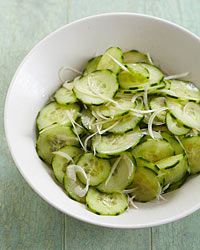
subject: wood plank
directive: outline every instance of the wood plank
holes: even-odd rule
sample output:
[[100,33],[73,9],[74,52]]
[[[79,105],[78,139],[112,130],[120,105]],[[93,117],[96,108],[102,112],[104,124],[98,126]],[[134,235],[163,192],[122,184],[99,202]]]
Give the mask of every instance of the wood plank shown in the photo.
[[45,202],[37,195],[33,192],[20,175],[15,166],[12,160],[7,147],[3,129],[3,109],[6,92],[11,79],[18,65],[28,51],[42,38],[47,34],[65,23],[67,19],[67,12],[66,14],[67,5],[65,0],[56,0],[58,1],[48,0],[43,1],[37,0],[32,0],[28,1],[22,0],[14,0],[6,1],[0,0],[0,18],[1,22],[0,27],[0,84],[0,115],[1,119],[0,130],[0,139],[1,137],[0,152],[1,157],[0,166],[1,171],[0,178],[0,205],[1,209],[0,220],[0,249],[17,249],[21,250],[26,249],[62,249],[64,226],[64,215],[60,213]]
[[169,250],[167,249],[174,250],[195,250],[199,249],[200,243],[199,231],[200,229],[200,211],[198,211],[189,216],[188,217],[173,223],[153,228],[152,231],[152,249],[155,250]]
[[71,0],[70,3],[69,20],[71,21],[80,18],[101,13],[112,12],[126,12],[141,13],[160,17],[180,23],[180,14],[178,8],[179,4],[177,0],[139,0],[141,1],[135,0],[128,0],[124,1],[116,0],[103,0],[99,1],[91,0]]
[[96,250],[146,250],[150,249],[151,244],[150,229],[132,230],[127,230],[113,229],[105,228],[84,223],[74,219],[67,216],[66,215],[66,219],[65,223],[66,227],[66,231],[65,250],[74,250],[87,249],[91,250],[95,249]]
[[111,0],[113,1],[107,0],[98,1],[92,0],[71,0],[70,3],[69,20],[72,21],[84,17],[101,13],[112,12],[126,12],[141,13],[155,16],[160,17],[184,26],[199,35],[200,23],[198,22],[199,18],[200,1],[196,0],[190,0],[192,1],[184,0],[139,0],[141,1],[135,0],[128,0],[124,1],[116,0]]

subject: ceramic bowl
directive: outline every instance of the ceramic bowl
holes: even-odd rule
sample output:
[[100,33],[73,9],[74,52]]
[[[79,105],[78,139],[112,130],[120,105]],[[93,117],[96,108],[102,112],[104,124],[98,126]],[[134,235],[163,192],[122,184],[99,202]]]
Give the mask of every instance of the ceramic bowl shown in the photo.
[[[121,215],[112,217],[97,215],[87,210],[84,206],[69,198],[62,189],[53,179],[51,170],[41,161],[36,152],[35,147],[35,120],[38,112],[45,104],[53,92],[59,87],[58,70],[65,65],[81,70],[86,61],[95,55],[102,53],[109,47],[114,46],[118,46],[125,50],[135,49],[150,53],[155,63],[163,69],[166,73],[172,74],[186,72],[190,72],[189,78],[195,82],[200,83],[200,41],[198,37],[180,26],[158,18],[138,14],[124,13],[113,13],[111,14],[104,14],[85,18],[64,26],[49,35],[37,44],[24,59],[16,72],[8,91],[5,106],[5,131],[10,150],[17,167],[25,179],[32,188],[37,193],[47,202],[64,213],[83,221],[97,225],[115,228],[138,228],[154,226],[174,221],[192,213],[200,207],[200,175],[193,178],[188,181],[179,189],[166,195],[166,200],[157,202],[141,203],[138,204],[139,209],[130,209]],[[66,79],[73,76],[67,71]]]

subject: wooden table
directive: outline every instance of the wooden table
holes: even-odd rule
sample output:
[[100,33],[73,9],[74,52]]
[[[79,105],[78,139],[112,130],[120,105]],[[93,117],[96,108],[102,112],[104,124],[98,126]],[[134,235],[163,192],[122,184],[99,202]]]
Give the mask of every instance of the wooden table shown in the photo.
[[158,16],[182,25],[198,35],[200,35],[200,0],[96,0],[0,0],[0,117],[1,121],[0,126],[0,226],[0,249],[3,250],[11,249],[16,250],[30,249],[39,250],[54,249],[81,250],[83,249],[94,250],[145,250],[149,249],[160,250],[195,250],[200,249],[200,212],[195,213],[182,220],[166,225],[153,228],[137,230],[114,230],[95,226],[84,223],[71,218],[59,212],[50,206],[45,202],[35,193],[31,189],[18,172],[8,150],[3,129],[3,115],[4,103],[7,89],[14,73],[20,62],[27,53],[36,43],[50,32],[67,23],[86,16],[107,12],[122,11],[142,13]]

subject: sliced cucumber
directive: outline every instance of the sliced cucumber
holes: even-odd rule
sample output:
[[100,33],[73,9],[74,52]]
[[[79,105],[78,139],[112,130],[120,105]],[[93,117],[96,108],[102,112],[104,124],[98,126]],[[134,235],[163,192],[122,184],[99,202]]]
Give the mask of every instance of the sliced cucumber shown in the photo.
[[185,176],[188,170],[188,166],[186,157],[182,157],[184,158],[178,162],[175,166],[167,169],[161,169],[158,174],[158,178],[162,186],[166,186],[166,185],[170,184],[170,185],[179,181]]
[[75,92],[76,97],[86,104],[96,104],[94,105],[101,104],[107,102],[111,98],[112,98],[118,89],[118,84],[117,79],[115,74],[114,74],[109,70],[98,70],[93,72],[79,78],[75,80],[74,92]]
[[96,155],[98,158],[107,159],[111,159],[117,157],[115,155],[101,154],[97,152],[96,151]]
[[161,188],[159,182],[155,173],[150,169],[143,167],[137,167],[134,177],[133,182],[132,188],[135,189],[133,193],[131,194],[136,197],[135,198],[136,201],[145,202],[150,201],[158,197],[161,192]]
[[179,188],[184,184],[187,179],[187,178],[189,175],[187,172],[186,174],[183,178],[176,182],[171,184],[170,186],[169,184],[169,189],[168,187],[165,191],[165,193],[173,191]]
[[96,118],[92,115],[91,111],[87,109],[88,110],[83,110],[81,117],[81,120],[82,124],[85,128],[86,129],[91,132],[96,132],[96,126],[93,124],[96,122]]
[[184,157],[183,154],[178,154],[180,155],[175,155],[161,160],[155,163],[156,166],[160,169],[168,169],[176,166],[183,158]]
[[[156,97],[152,98],[150,102],[150,106],[152,110],[156,110],[161,108],[166,107],[165,98],[166,97]],[[166,115],[167,111],[164,111],[160,112],[157,116],[157,117],[160,121],[165,122]]]
[[169,132],[169,131],[165,125],[154,125],[153,128],[154,131],[159,132]]
[[77,99],[72,90],[68,89],[64,87],[59,88],[56,92],[55,91],[54,97],[57,103],[61,104],[65,104],[74,103],[78,100]]
[[113,58],[122,63],[122,50],[120,48],[116,47],[112,47],[106,50],[106,51],[101,58],[98,64],[97,69],[98,70],[107,69],[111,70],[115,74],[119,72],[120,68],[120,67],[113,59]]
[[[78,135],[82,137],[83,136],[87,134],[87,131],[83,125],[82,125],[80,117],[79,117],[76,122],[76,126],[74,130],[74,128],[73,126],[72,129],[74,133],[74,134],[78,133]],[[80,125],[77,125],[78,124]],[[76,129],[76,132],[75,130]]]
[[116,155],[128,149],[137,145],[142,137],[142,134],[139,128],[137,128],[132,131],[126,133],[122,135],[114,135],[100,136],[98,135],[93,138],[92,143],[94,149],[95,147],[96,152],[97,152],[101,154]]
[[189,100],[200,101],[200,90],[192,83],[179,80],[173,80],[169,81],[170,85],[169,90],[168,90],[162,93],[165,93],[170,96],[178,98],[185,100]]
[[155,164],[144,159],[140,157],[138,158],[136,158],[136,162],[138,167],[144,167],[152,170],[157,174],[159,170],[159,169]]
[[147,69],[140,64],[129,64],[125,66],[127,67],[128,71],[121,71],[118,76],[118,80],[121,88],[126,89],[133,89],[138,88],[145,83],[148,82],[149,77],[149,73]]
[[84,196],[85,197],[80,197],[76,194],[75,189],[76,189],[78,185],[79,186],[82,188],[84,188],[84,183],[83,185],[77,177],[75,181],[68,177],[67,172],[64,176],[64,187],[66,191],[69,196],[70,197],[76,201],[77,201],[81,203],[86,203],[86,197]]
[[133,108],[135,108],[135,104],[133,103],[129,100],[118,98],[114,99],[114,101],[118,104],[116,105],[112,103],[108,103],[107,105],[93,106],[92,105],[92,110],[98,114],[99,114],[106,117],[110,117],[112,118],[116,116],[119,116],[128,112]]
[[148,84],[152,85],[155,84],[160,84],[160,83],[162,80],[164,76],[161,70],[155,66],[153,65],[142,63],[142,66],[146,68],[147,69],[149,73],[149,77]]
[[[102,182],[108,177],[110,170],[110,164],[108,160],[98,158],[93,155],[93,153],[87,153],[80,157],[80,158],[77,164],[83,168],[89,179],[89,182],[90,186],[94,186],[98,185]],[[82,173],[78,172],[77,174],[82,183],[86,184],[86,182],[84,176],[83,177]]]
[[164,139],[168,142],[170,143],[173,148],[175,152],[175,154],[180,154],[184,153],[183,149],[179,143],[174,137],[173,135],[167,132],[161,132],[161,135],[163,138]]
[[172,116],[170,113],[167,113],[166,118],[166,124],[170,132],[176,135],[183,135],[187,134],[190,130],[191,129],[187,127],[179,122],[173,117]]
[[89,209],[95,213],[101,215],[118,215],[125,211],[128,207],[128,196],[122,193],[117,193],[108,194],[100,192],[97,190],[93,188],[90,188],[87,194],[86,198],[86,202]]
[[79,144],[77,139],[70,127],[63,126],[59,125],[55,125],[41,133],[40,134],[37,140],[36,147],[38,155],[43,159],[46,163],[51,164],[53,156],[52,152],[57,151],[61,148],[67,145],[77,145]]
[[98,64],[102,56],[97,56],[97,57],[90,59],[87,64],[83,73],[85,74],[83,75],[85,75],[92,72],[96,71],[97,69]]
[[39,113],[37,119],[37,126],[39,130],[41,130],[53,124],[57,124],[69,126],[71,124],[68,113],[69,114],[70,114],[73,119],[76,120],[77,117],[80,110],[80,107],[76,104],[61,105],[55,102],[52,102],[44,107]]
[[143,117],[144,116],[139,116],[137,115],[133,112],[129,112],[129,113],[122,116],[116,118],[111,121],[107,122],[103,124],[103,129],[105,129],[112,128],[108,131],[117,134],[121,134],[133,129],[134,129],[141,120]]
[[147,55],[136,50],[131,50],[129,51],[128,51],[124,53],[123,54],[123,61],[125,64],[129,63],[133,64],[131,63],[149,63],[149,61]]
[[56,154],[55,155],[53,158],[52,163],[52,167],[56,178],[62,185],[63,181],[64,175],[66,171],[67,165],[68,165],[70,161],[70,156],[74,163],[75,163],[78,161],[79,157],[83,154],[83,150],[80,149],[80,148],[73,146],[66,146],[62,148],[58,151],[68,155],[69,157],[69,159],[68,159],[63,156]]
[[141,157],[146,160],[152,162],[156,162],[164,158],[174,155],[174,150],[172,146],[167,142],[163,140],[158,140],[148,139],[148,140],[139,145],[133,149],[132,153],[135,158]]
[[200,136],[193,136],[195,137],[187,138],[183,139],[182,142],[183,145],[186,151],[186,152],[188,159],[190,170],[190,171],[192,174],[196,174],[196,173],[200,172]]
[[119,192],[123,191],[133,180],[134,175],[135,171],[135,166],[133,162],[132,156],[126,153],[124,153],[116,159],[115,160],[113,164],[114,171],[112,172],[108,179],[107,179],[96,188],[102,192],[108,193]]
[[177,119],[177,120],[181,122],[187,126],[198,130],[199,132],[200,130],[200,105],[196,103],[192,102],[187,102],[187,104],[171,98],[167,98],[166,101],[168,107],[170,111]]

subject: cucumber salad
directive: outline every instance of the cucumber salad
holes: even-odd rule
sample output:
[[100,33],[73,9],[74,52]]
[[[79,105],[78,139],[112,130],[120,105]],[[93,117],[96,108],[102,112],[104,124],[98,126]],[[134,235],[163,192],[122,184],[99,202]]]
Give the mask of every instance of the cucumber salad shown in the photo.
[[99,215],[117,215],[122,213],[130,207],[136,207],[135,202],[147,202],[162,198],[162,194],[179,188],[186,180],[188,176],[200,172],[200,91],[192,82],[180,80],[186,77],[187,73],[178,75],[167,76],[157,67],[153,63],[149,55],[135,50],[124,52],[118,47],[111,47],[103,54],[89,60],[82,72],[68,67],[62,70],[74,70],[78,75],[69,81],[64,81],[46,106],[42,108],[37,117],[37,138],[36,147],[39,157],[52,168],[57,183],[61,185],[68,196],[78,202],[86,204],[87,209]]

